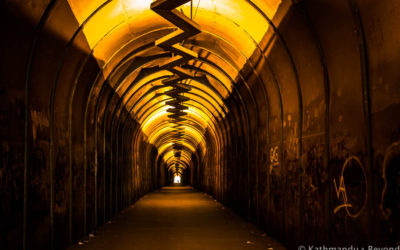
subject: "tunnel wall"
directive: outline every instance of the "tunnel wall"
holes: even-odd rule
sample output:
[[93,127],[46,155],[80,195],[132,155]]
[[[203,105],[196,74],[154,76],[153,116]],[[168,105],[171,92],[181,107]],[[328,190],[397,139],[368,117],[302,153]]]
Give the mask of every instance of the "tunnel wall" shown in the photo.
[[[400,7],[396,0],[375,1],[343,0],[313,0],[295,1],[285,0],[271,23],[267,33],[235,80],[232,94],[223,101],[229,110],[225,117],[216,120],[217,132],[207,128],[204,137],[207,148],[198,148],[185,175],[185,182],[209,193],[289,246],[308,243],[394,243],[399,237],[399,216],[400,94],[398,69],[400,50],[398,14]],[[129,62],[114,71],[102,74],[103,63],[94,57],[66,1],[1,1],[1,26],[5,39],[1,39],[0,106],[1,165],[0,170],[1,219],[0,249],[38,249],[59,248],[77,241],[108,221],[110,217],[148,192],[169,182],[165,164],[154,146],[149,144],[139,125],[121,103],[122,98],[114,90],[121,79],[142,62]]]
[[2,29],[4,33],[0,48],[1,52],[0,92],[1,98],[0,201],[0,249],[60,249],[79,240],[88,240],[88,234],[93,232],[101,225],[108,222],[112,216],[128,206],[145,194],[159,186],[155,178],[155,161],[157,150],[146,142],[146,136],[140,131],[140,127],[123,105],[118,105],[121,99],[115,92],[110,83],[113,79],[105,79],[98,62],[93,56],[84,36],[66,1],[56,1],[46,2],[2,1],[1,12]]
[[235,82],[239,95],[232,94],[226,101],[230,111],[225,119],[234,125],[228,133],[232,140],[223,146],[220,157],[208,151],[207,157],[201,158],[197,186],[201,189],[207,191],[245,217],[255,222],[273,236],[292,247],[302,244],[395,244],[399,237],[399,185],[400,95],[398,66],[400,61],[399,25],[397,19],[400,10],[398,1],[360,1],[350,0],[330,1],[287,1],[273,20],[274,27],[270,27],[262,42],[241,72],[244,78]]

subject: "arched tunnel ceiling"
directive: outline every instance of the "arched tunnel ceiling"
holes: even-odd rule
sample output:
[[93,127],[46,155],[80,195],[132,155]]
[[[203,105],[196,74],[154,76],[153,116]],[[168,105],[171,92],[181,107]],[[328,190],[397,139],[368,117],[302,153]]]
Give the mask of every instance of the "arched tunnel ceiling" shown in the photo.
[[[224,102],[230,96],[237,81],[241,78],[240,72],[266,33],[269,27],[268,19],[272,19],[280,6],[281,0],[262,1],[222,0],[218,1],[208,0],[181,1],[123,0],[114,1],[68,0],[71,9],[100,67],[105,80],[121,98],[121,102],[139,124],[149,143],[155,145],[167,166],[175,172],[190,165],[191,156],[199,146],[204,155],[208,144],[204,135],[207,130],[212,134],[212,139],[217,147],[222,143],[221,121],[229,111]],[[179,81],[173,81],[173,85],[164,83],[178,76]],[[176,65],[173,58],[182,57]],[[178,92],[178,97],[168,93]],[[175,45],[169,44],[171,40]],[[171,9],[165,10],[165,6]]]
[[[184,21],[169,22],[165,18],[172,9],[152,11],[150,1],[0,0],[3,38],[0,45],[1,144],[0,153],[2,160],[0,175],[5,234],[10,236],[10,244],[0,249],[16,249],[21,243],[34,249],[51,249],[50,245],[56,243],[56,249],[87,235],[145,194],[170,182],[179,174],[184,183],[210,194],[242,215],[257,220],[257,226],[265,226],[279,238],[294,245],[304,242],[324,242],[337,239],[339,244],[364,239],[378,242],[382,239],[398,238],[391,226],[400,224],[389,216],[390,210],[399,208],[390,197],[399,186],[393,171],[397,170],[400,148],[400,103],[399,72],[400,39],[399,32],[400,0],[369,1],[357,0],[289,0],[280,2],[271,0],[193,0],[192,10],[189,1],[180,0],[155,2],[179,3],[174,14]],[[183,34],[177,29],[184,25],[190,34]],[[173,67],[166,67],[176,59],[180,62]],[[162,45],[176,34],[174,42]],[[360,228],[370,228],[358,234]]]

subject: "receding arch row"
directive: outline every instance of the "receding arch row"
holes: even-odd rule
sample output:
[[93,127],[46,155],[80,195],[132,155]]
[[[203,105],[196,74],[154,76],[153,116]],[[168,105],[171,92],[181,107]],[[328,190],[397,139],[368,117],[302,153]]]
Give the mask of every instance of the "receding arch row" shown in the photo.
[[[97,105],[96,104],[96,106],[97,106]],[[106,114],[107,114],[107,113],[106,112]],[[119,125],[118,124],[118,126],[119,126]],[[96,143],[96,145],[97,145],[97,144]]]
[[[85,23],[77,21],[66,0],[39,0],[31,14],[18,12],[25,7],[21,0],[3,4],[1,10],[6,24],[4,45],[11,49],[6,53],[4,77],[7,105],[16,108],[24,95],[20,90],[25,81],[25,112],[24,189],[28,197],[24,204],[24,232],[28,232],[28,246],[33,242],[30,238],[59,238],[71,237],[75,240],[91,231],[139,197],[169,180],[168,169],[189,175],[184,181],[212,195],[243,215],[251,211],[254,220],[271,226],[278,237],[295,239],[298,231],[301,239],[316,241],[314,234],[327,231],[333,240],[339,235],[331,224],[342,220],[330,212],[336,201],[331,192],[336,173],[346,155],[359,155],[368,180],[368,204],[365,211],[381,211],[373,203],[374,197],[379,199],[380,154],[394,139],[387,136],[374,138],[370,128],[393,134],[398,130],[374,112],[395,106],[399,98],[393,98],[396,88],[392,83],[396,74],[387,62],[398,48],[393,38],[395,28],[393,16],[384,13],[396,1],[392,0],[373,2],[348,0],[332,1],[283,1],[292,5],[288,14],[274,19],[255,1],[254,9],[271,22],[261,44],[255,39],[252,43],[253,53],[240,53],[242,46],[234,47],[239,38],[231,39],[219,32],[205,33],[184,42],[184,46],[198,52],[201,56],[183,66],[208,80],[207,84],[193,83],[211,95],[192,91],[203,98],[192,98],[189,104],[202,110],[192,121],[205,117],[211,125],[185,123],[196,127],[181,138],[186,141],[182,158],[172,157],[174,138],[168,136],[165,128],[157,134],[156,129],[165,127],[168,121],[157,127],[155,123],[148,127],[150,137],[143,133],[140,122],[159,112],[166,96],[156,96],[151,91],[163,93],[164,89],[151,88],[150,84],[159,85],[163,74],[155,81],[136,82],[138,72],[147,67],[153,67],[171,55],[155,48],[154,39],[165,35],[173,29],[170,24],[155,20],[154,25],[128,31],[128,25],[123,24],[102,37],[98,44],[86,44]],[[359,218],[345,222],[344,233],[357,229],[360,224],[379,224],[380,218],[369,219],[362,213]],[[341,147],[342,153],[336,153],[337,138],[349,134],[359,143],[353,148]],[[36,237],[37,225],[30,220],[34,218],[49,224],[49,237]],[[31,191],[41,194],[39,203],[47,210],[43,214],[32,201]],[[18,134],[10,142],[10,152],[21,152]],[[320,195],[316,200],[308,195],[310,181]],[[228,31],[232,18],[218,18],[219,26],[223,21]],[[312,218],[323,223],[316,233],[310,226],[315,222]],[[377,163],[377,175],[371,177],[371,161]],[[347,106],[355,107],[353,114],[339,113]],[[315,172],[321,173],[325,182],[315,183]],[[219,100],[223,97],[226,114],[213,99]],[[127,19],[127,23],[141,26],[140,19]],[[279,167],[271,167],[270,159],[279,161]],[[380,76],[388,88],[379,88]],[[122,39],[110,47],[110,42],[118,37]],[[376,44],[376,34],[385,39]],[[34,185],[38,179],[46,189]],[[96,7],[88,9],[86,20]],[[253,35],[244,37],[248,45]],[[393,111],[389,121],[397,121]],[[71,190],[83,194],[78,198]],[[313,213],[314,207],[321,208],[318,213]],[[370,154],[372,146],[377,155]],[[97,15],[90,23],[97,23]],[[275,199],[283,193],[282,199]]]

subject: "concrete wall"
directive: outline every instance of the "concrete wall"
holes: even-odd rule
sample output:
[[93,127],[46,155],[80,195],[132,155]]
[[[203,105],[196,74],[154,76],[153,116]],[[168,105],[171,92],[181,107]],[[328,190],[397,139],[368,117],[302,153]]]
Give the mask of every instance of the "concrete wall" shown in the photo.
[[[290,7],[282,20],[278,17],[271,22],[277,27],[271,28],[242,72],[245,81],[236,82],[241,98],[233,96],[228,100],[230,113],[226,119],[233,123],[232,130],[227,133],[233,140],[223,146],[221,159],[211,160],[206,157],[202,163],[200,182],[199,186],[262,227],[269,233],[292,247],[301,243],[372,244],[394,244],[399,238],[399,192],[400,90],[399,86],[400,74],[397,69],[400,61],[399,22],[395,19],[400,15],[399,1],[308,0],[292,3],[284,2]],[[218,171],[225,174],[218,176]],[[219,176],[223,181],[218,183]]]
[[[1,98],[0,195],[0,249],[41,249],[62,248],[85,237],[97,227],[107,222],[110,217],[126,207],[146,193],[159,186],[154,179],[156,151],[152,145],[148,145],[135,120],[131,118],[124,106],[118,105],[120,98],[109,85],[110,79],[105,79],[66,1],[41,2],[37,1],[6,1],[1,8],[1,24],[3,34],[0,47],[1,60],[0,87]],[[133,152],[139,147],[143,151],[134,156]],[[26,198],[25,209],[24,214],[24,198]]]
[[[315,0],[293,1],[286,0],[264,38],[235,81],[235,88],[224,102],[229,111],[224,119],[216,121],[218,131],[205,130],[206,150],[198,148],[193,158],[193,164],[183,177],[186,182],[213,195],[243,216],[255,222],[269,233],[289,246],[308,243],[341,244],[374,243],[390,244],[399,239],[400,90],[399,86],[400,38],[398,34],[400,3],[396,0]],[[1,1],[0,89],[0,249],[38,249],[61,248],[80,239],[146,193],[167,183],[169,174],[155,147],[146,143],[146,137],[112,88],[133,69],[140,67],[140,62],[126,60],[105,79],[66,1],[13,1]],[[125,48],[133,50],[139,46],[133,45]]]

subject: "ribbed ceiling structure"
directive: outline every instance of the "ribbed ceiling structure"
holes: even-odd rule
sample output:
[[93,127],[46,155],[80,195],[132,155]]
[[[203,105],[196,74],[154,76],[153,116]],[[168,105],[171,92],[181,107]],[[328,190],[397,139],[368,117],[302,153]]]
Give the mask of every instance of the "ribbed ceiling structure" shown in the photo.
[[[139,124],[149,143],[155,145],[168,168],[178,175],[191,164],[192,155],[199,146],[204,157],[208,144],[213,143],[217,152],[225,140],[222,126],[230,126],[221,122],[229,110],[224,101],[231,95],[235,84],[240,76],[240,71],[267,31],[269,18],[273,17],[281,1],[214,1],[210,0],[190,1],[169,1],[129,0],[107,1],[79,1],[69,0],[68,2],[98,63],[102,68],[102,75],[120,98],[121,102]],[[204,136],[207,129],[210,133],[209,139]]]
[[352,243],[382,243],[399,238],[398,160],[400,153],[400,92],[399,83],[400,41],[399,30],[400,2],[395,0],[58,0],[0,0],[1,37],[0,42],[0,208],[0,249],[57,249],[78,241],[140,198],[180,177],[183,182],[211,195],[292,248],[311,242],[347,244]]

